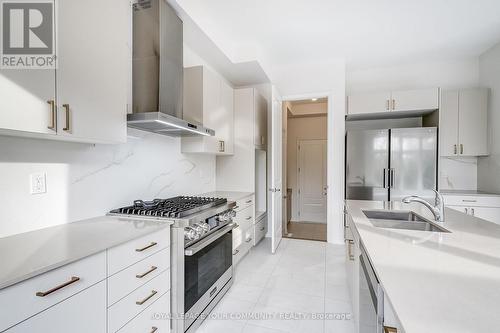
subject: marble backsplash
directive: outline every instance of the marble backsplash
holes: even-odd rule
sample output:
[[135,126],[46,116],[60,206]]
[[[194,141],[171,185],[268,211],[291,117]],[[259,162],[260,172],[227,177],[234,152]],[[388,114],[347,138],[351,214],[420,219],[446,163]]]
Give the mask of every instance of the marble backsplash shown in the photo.
[[478,186],[478,178],[477,174],[478,164],[478,159],[475,157],[464,157],[454,158],[441,157],[440,162],[439,188],[442,190],[477,190]]
[[[129,129],[128,143],[120,145],[93,145],[10,137],[0,137],[0,200],[2,207],[0,211],[0,237],[102,215],[114,208],[129,204],[136,199],[164,198],[182,194],[196,194],[215,190],[215,156],[180,153],[180,139]],[[47,192],[42,194],[30,194],[30,173],[46,173]]]

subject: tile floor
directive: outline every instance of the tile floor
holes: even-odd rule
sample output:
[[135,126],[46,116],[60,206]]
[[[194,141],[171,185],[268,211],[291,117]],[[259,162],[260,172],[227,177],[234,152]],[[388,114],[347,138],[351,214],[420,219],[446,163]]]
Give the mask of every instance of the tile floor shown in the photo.
[[[323,242],[289,239],[283,239],[276,255],[270,254],[270,239],[264,239],[236,266],[234,284],[218,305],[214,309],[210,317],[202,325],[196,333],[288,333],[306,332],[311,333],[354,333],[354,322],[350,320],[351,306],[346,277],[345,248],[341,245],[334,245]],[[317,316],[313,320],[312,315]]]

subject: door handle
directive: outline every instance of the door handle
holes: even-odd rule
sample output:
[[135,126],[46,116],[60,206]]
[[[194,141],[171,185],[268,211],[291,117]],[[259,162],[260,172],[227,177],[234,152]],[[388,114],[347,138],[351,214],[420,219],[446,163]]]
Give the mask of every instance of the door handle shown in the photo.
[[463,156],[464,152],[464,145],[462,144],[460,144],[460,154],[462,154]]
[[65,111],[65,128],[64,126],[63,131],[70,131],[70,108],[69,104],[64,104],[62,105]]
[[389,171],[389,188],[394,188],[395,184],[395,169],[391,168]]
[[454,144],[454,154],[457,155],[458,151],[458,149],[457,144]]
[[50,118],[51,122],[49,126],[48,125],[48,129],[55,131],[57,130],[56,127],[56,111],[55,102],[54,100],[50,100],[46,102],[49,104],[50,108],[50,114],[51,112]]

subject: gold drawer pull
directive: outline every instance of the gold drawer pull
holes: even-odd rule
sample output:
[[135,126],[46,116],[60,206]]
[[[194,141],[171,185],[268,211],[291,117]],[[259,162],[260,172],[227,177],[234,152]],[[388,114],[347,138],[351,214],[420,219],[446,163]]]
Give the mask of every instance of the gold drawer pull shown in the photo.
[[239,209],[239,206],[235,206],[234,205],[233,210]]
[[246,218],[247,221],[253,218],[251,217],[253,216],[250,216]]
[[142,305],[158,293],[156,292],[158,291],[152,290],[150,295],[145,298],[144,299],[140,301],[136,301],[137,306],[138,305]]
[[150,333],[154,333],[159,329],[156,327],[152,327],[152,329]]
[[137,249],[134,251],[138,252],[142,252],[157,245],[157,243],[155,242],[151,242],[150,244],[142,248]]
[[248,204],[252,203],[252,200],[249,200],[245,202]]
[[249,238],[245,241],[248,243],[252,241],[252,238]]
[[265,227],[261,227],[260,231],[264,231],[265,229]]
[[136,275],[136,278],[143,278],[147,275],[151,273],[157,269],[159,267],[153,266],[152,265],[151,269],[146,272],[145,273]]
[[68,104],[64,104],[62,105],[65,111],[65,126],[63,129],[63,131],[70,131],[70,105]]
[[384,326],[384,333],[397,333],[397,328],[392,327]]
[[231,254],[236,255],[239,253],[239,250],[236,250]]
[[74,276],[72,277],[71,277],[70,281],[66,282],[47,291],[43,292],[38,292],[37,291],[36,296],[40,297],[44,297],[53,293],[80,280],[80,278],[75,276]]

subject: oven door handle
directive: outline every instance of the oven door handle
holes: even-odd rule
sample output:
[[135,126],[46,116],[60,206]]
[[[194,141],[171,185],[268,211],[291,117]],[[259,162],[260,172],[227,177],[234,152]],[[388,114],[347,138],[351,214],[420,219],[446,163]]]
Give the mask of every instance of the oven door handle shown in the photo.
[[186,256],[191,256],[197,253],[207,246],[223,236],[233,229],[238,227],[239,226],[235,223],[231,223],[209,236],[205,239],[187,248],[186,248],[184,252]]

